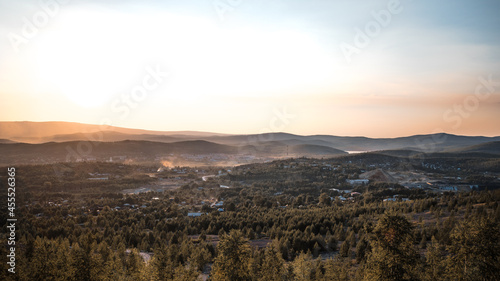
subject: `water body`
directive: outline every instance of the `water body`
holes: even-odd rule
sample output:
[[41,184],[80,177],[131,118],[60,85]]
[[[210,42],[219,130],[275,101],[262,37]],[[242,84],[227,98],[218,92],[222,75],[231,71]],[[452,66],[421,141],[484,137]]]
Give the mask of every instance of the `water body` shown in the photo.
[[349,154],[353,154],[366,153],[370,151],[345,151]]

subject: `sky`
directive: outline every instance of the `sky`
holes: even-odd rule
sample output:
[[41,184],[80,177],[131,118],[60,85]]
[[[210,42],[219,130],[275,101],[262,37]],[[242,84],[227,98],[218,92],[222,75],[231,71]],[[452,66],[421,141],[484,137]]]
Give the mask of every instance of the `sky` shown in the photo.
[[67,0],[13,1],[0,0],[0,121],[66,121],[165,131],[203,131],[237,134],[272,132],[286,132],[304,135],[325,134],[347,136],[392,137],[441,132],[464,135],[500,136],[500,0],[461,1],[393,0],[347,1],[321,0],[212,0],[170,1]]

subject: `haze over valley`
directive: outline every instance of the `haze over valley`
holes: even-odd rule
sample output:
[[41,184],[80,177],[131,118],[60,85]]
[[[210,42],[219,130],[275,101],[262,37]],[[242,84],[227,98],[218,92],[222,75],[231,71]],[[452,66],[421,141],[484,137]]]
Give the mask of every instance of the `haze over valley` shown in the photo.
[[43,163],[87,161],[108,161],[153,163],[168,160],[179,165],[236,165],[246,163],[261,162],[274,159],[297,157],[332,157],[354,152],[379,152],[404,151],[408,154],[429,153],[461,153],[480,152],[486,154],[498,154],[498,145],[500,137],[475,137],[444,134],[420,135],[396,138],[379,139],[362,137],[344,137],[324,135],[303,136],[284,133],[276,133],[245,135],[232,135],[202,132],[165,132],[138,130],[107,126],[105,131],[101,131],[102,126],[63,122],[0,122],[0,149],[3,163]]

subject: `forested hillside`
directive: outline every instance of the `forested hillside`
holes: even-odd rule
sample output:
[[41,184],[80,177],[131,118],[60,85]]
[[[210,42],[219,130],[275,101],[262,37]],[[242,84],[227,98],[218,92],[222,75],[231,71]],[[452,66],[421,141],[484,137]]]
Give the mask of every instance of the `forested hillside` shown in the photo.
[[[394,183],[372,183],[349,190],[345,180],[358,172],[360,168],[353,164],[336,166],[330,170],[314,167],[317,160],[301,159],[308,167],[294,172],[289,170],[298,160],[292,160],[238,167],[230,171],[217,166],[204,170],[178,167],[159,172],[152,167],[102,163],[92,163],[22,166],[17,169],[18,187],[17,280],[196,280],[203,277],[212,280],[496,280],[500,273],[500,191],[438,192],[427,189],[409,189]],[[171,180],[179,181],[179,188],[125,195],[120,189],[152,184]],[[2,257],[6,257],[8,248],[1,247]],[[221,174],[216,177],[200,177],[211,174]],[[11,276],[4,275],[1,280],[10,280]],[[2,213],[2,218],[5,222],[7,213]],[[383,198],[397,198],[391,202]],[[104,177],[97,180],[88,177]]]

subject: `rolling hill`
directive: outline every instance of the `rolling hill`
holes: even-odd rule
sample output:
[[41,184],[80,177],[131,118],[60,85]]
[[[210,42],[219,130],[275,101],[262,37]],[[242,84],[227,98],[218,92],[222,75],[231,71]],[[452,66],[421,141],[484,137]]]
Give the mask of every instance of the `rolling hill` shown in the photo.
[[168,143],[137,140],[125,140],[127,141],[109,142],[75,141],[65,142],[50,142],[38,144],[18,143],[0,143],[0,164],[17,164],[46,163],[89,160],[94,161],[106,161],[113,159],[136,161],[159,161],[163,158],[200,159],[221,159],[220,155],[227,155],[223,159],[229,159],[233,156],[246,156],[278,158],[287,156],[287,150],[290,156],[298,157],[333,156],[347,154],[345,152],[328,147],[311,145],[296,145],[288,146],[282,143],[276,142],[261,144],[254,146],[234,146],[219,144],[202,140],[186,141]]
[[11,143],[16,143],[14,141],[7,139],[0,139],[0,143],[6,143],[4,144]]
[[[500,141],[500,137],[460,136],[442,133],[438,134],[407,136],[408,137],[387,138],[349,137],[326,135],[312,135],[304,136],[286,133],[274,133],[239,135],[232,135],[202,132],[180,131],[171,132],[153,131],[115,127],[110,126],[105,128],[95,125],[66,122],[0,122],[0,139],[6,139],[0,143],[21,142],[36,144],[55,142],[59,143],[77,141],[116,142],[127,141],[142,141],[154,143],[178,143],[190,141],[202,141],[227,146],[236,147],[237,153],[246,153],[254,155],[288,155],[292,156],[307,155],[338,155],[348,151],[379,151],[383,154],[405,156],[418,152],[431,153],[448,152],[452,151],[459,152],[463,149],[482,150],[478,148],[468,148],[478,145]],[[198,151],[192,146],[190,150],[178,150],[183,152],[190,151]]]
[[448,152],[459,153],[481,153],[492,154],[496,154],[500,155],[500,141],[496,141],[494,142],[490,142],[471,146],[465,147],[458,149],[451,150]]
[[297,157],[297,156],[318,155],[316,156],[331,155],[341,155],[348,154],[347,152],[330,147],[318,145],[308,144],[302,144],[298,145],[294,145],[289,148],[289,153]]
[[[179,131],[156,131],[124,128],[112,126],[105,126],[72,122],[38,122],[20,121],[18,122],[0,122],[0,139],[7,139],[21,142],[38,143],[54,141],[58,139],[72,140],[76,140],[75,137],[85,137],[84,140],[88,140],[87,135],[98,132],[115,132],[117,137],[120,133],[130,135],[125,138],[128,138],[132,135],[158,135],[162,136],[171,135],[175,135],[182,136],[186,138],[197,138],[211,136],[223,136],[224,134],[211,133],[207,132]],[[71,139],[71,134],[74,137]]]

